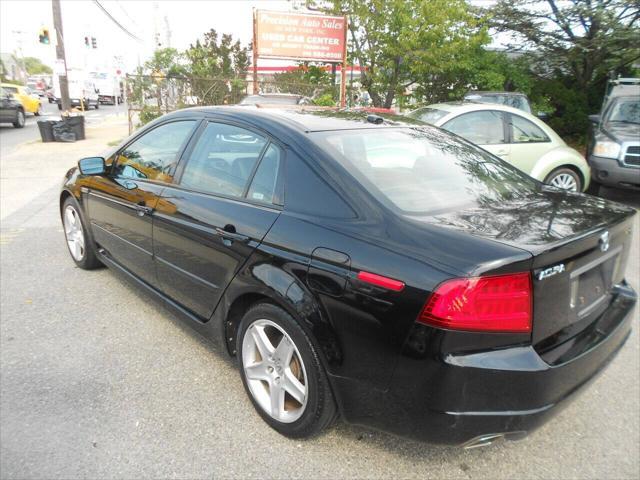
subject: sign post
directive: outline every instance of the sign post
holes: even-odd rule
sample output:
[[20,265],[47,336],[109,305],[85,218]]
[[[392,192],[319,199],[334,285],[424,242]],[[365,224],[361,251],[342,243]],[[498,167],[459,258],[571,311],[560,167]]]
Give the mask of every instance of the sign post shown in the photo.
[[311,61],[336,64],[342,64],[340,95],[340,103],[343,107],[346,103],[346,60],[347,18],[343,16],[334,16],[305,13],[295,13],[260,10],[255,10],[254,15],[253,62],[254,71],[253,82],[254,93],[257,93],[257,58],[272,58]]

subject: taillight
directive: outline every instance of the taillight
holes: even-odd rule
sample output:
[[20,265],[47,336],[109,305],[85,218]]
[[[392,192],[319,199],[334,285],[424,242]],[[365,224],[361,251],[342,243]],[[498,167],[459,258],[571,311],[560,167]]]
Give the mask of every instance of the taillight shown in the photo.
[[453,279],[443,282],[430,297],[418,318],[419,322],[433,326],[457,330],[503,332],[530,332],[532,324],[532,287],[530,273],[518,273],[504,275]]

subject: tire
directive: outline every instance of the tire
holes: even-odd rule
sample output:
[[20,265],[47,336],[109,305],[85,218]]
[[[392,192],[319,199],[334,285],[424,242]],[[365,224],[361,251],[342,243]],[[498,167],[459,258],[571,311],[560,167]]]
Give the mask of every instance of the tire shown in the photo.
[[57,103],[58,110],[62,110],[62,107],[61,102],[59,103]]
[[100,105],[100,102],[98,101],[96,101],[95,107],[94,105],[95,110],[98,110]]
[[102,266],[96,255],[95,245],[91,233],[87,230],[84,222],[80,214],[80,209],[76,201],[72,197],[68,197],[64,202],[62,208],[62,219],[65,238],[70,255],[78,267],[87,270],[95,269]]
[[582,181],[579,174],[570,168],[565,167],[561,167],[554,170],[545,178],[544,183],[548,184],[557,188],[578,192],[582,192]]
[[13,126],[16,128],[23,128],[25,125],[26,120],[25,119],[25,114],[23,110],[22,109],[18,109],[16,113],[16,118],[14,122],[13,121]]
[[[325,370],[321,363],[318,352],[309,337],[294,318],[282,309],[270,303],[258,303],[250,308],[241,320],[237,342],[240,374],[246,391],[256,410],[266,423],[280,433],[291,438],[304,438],[318,434],[335,420],[337,410]],[[275,408],[272,398],[276,399]],[[255,338],[262,339],[259,343]]]

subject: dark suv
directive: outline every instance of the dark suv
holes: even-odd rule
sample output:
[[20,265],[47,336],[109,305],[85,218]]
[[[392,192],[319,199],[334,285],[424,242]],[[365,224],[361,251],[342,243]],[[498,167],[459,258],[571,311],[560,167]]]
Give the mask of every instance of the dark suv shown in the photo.
[[600,185],[625,188],[640,189],[640,79],[625,79],[621,78],[611,82],[611,89],[605,100],[601,115],[590,115],[590,120],[594,124],[587,147],[587,159],[592,171],[592,180],[590,189],[592,193],[597,193]]

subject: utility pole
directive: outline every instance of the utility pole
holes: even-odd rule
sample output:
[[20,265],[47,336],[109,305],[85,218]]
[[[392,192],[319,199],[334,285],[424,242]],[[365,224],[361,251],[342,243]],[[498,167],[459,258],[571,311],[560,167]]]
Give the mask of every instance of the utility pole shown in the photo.
[[52,8],[54,27],[56,34],[56,60],[62,60],[64,67],[64,75],[58,75],[60,88],[61,100],[61,105],[62,111],[69,111],[71,106],[70,103],[68,86],[67,69],[64,44],[63,28],[62,24],[60,0],[52,0]]

